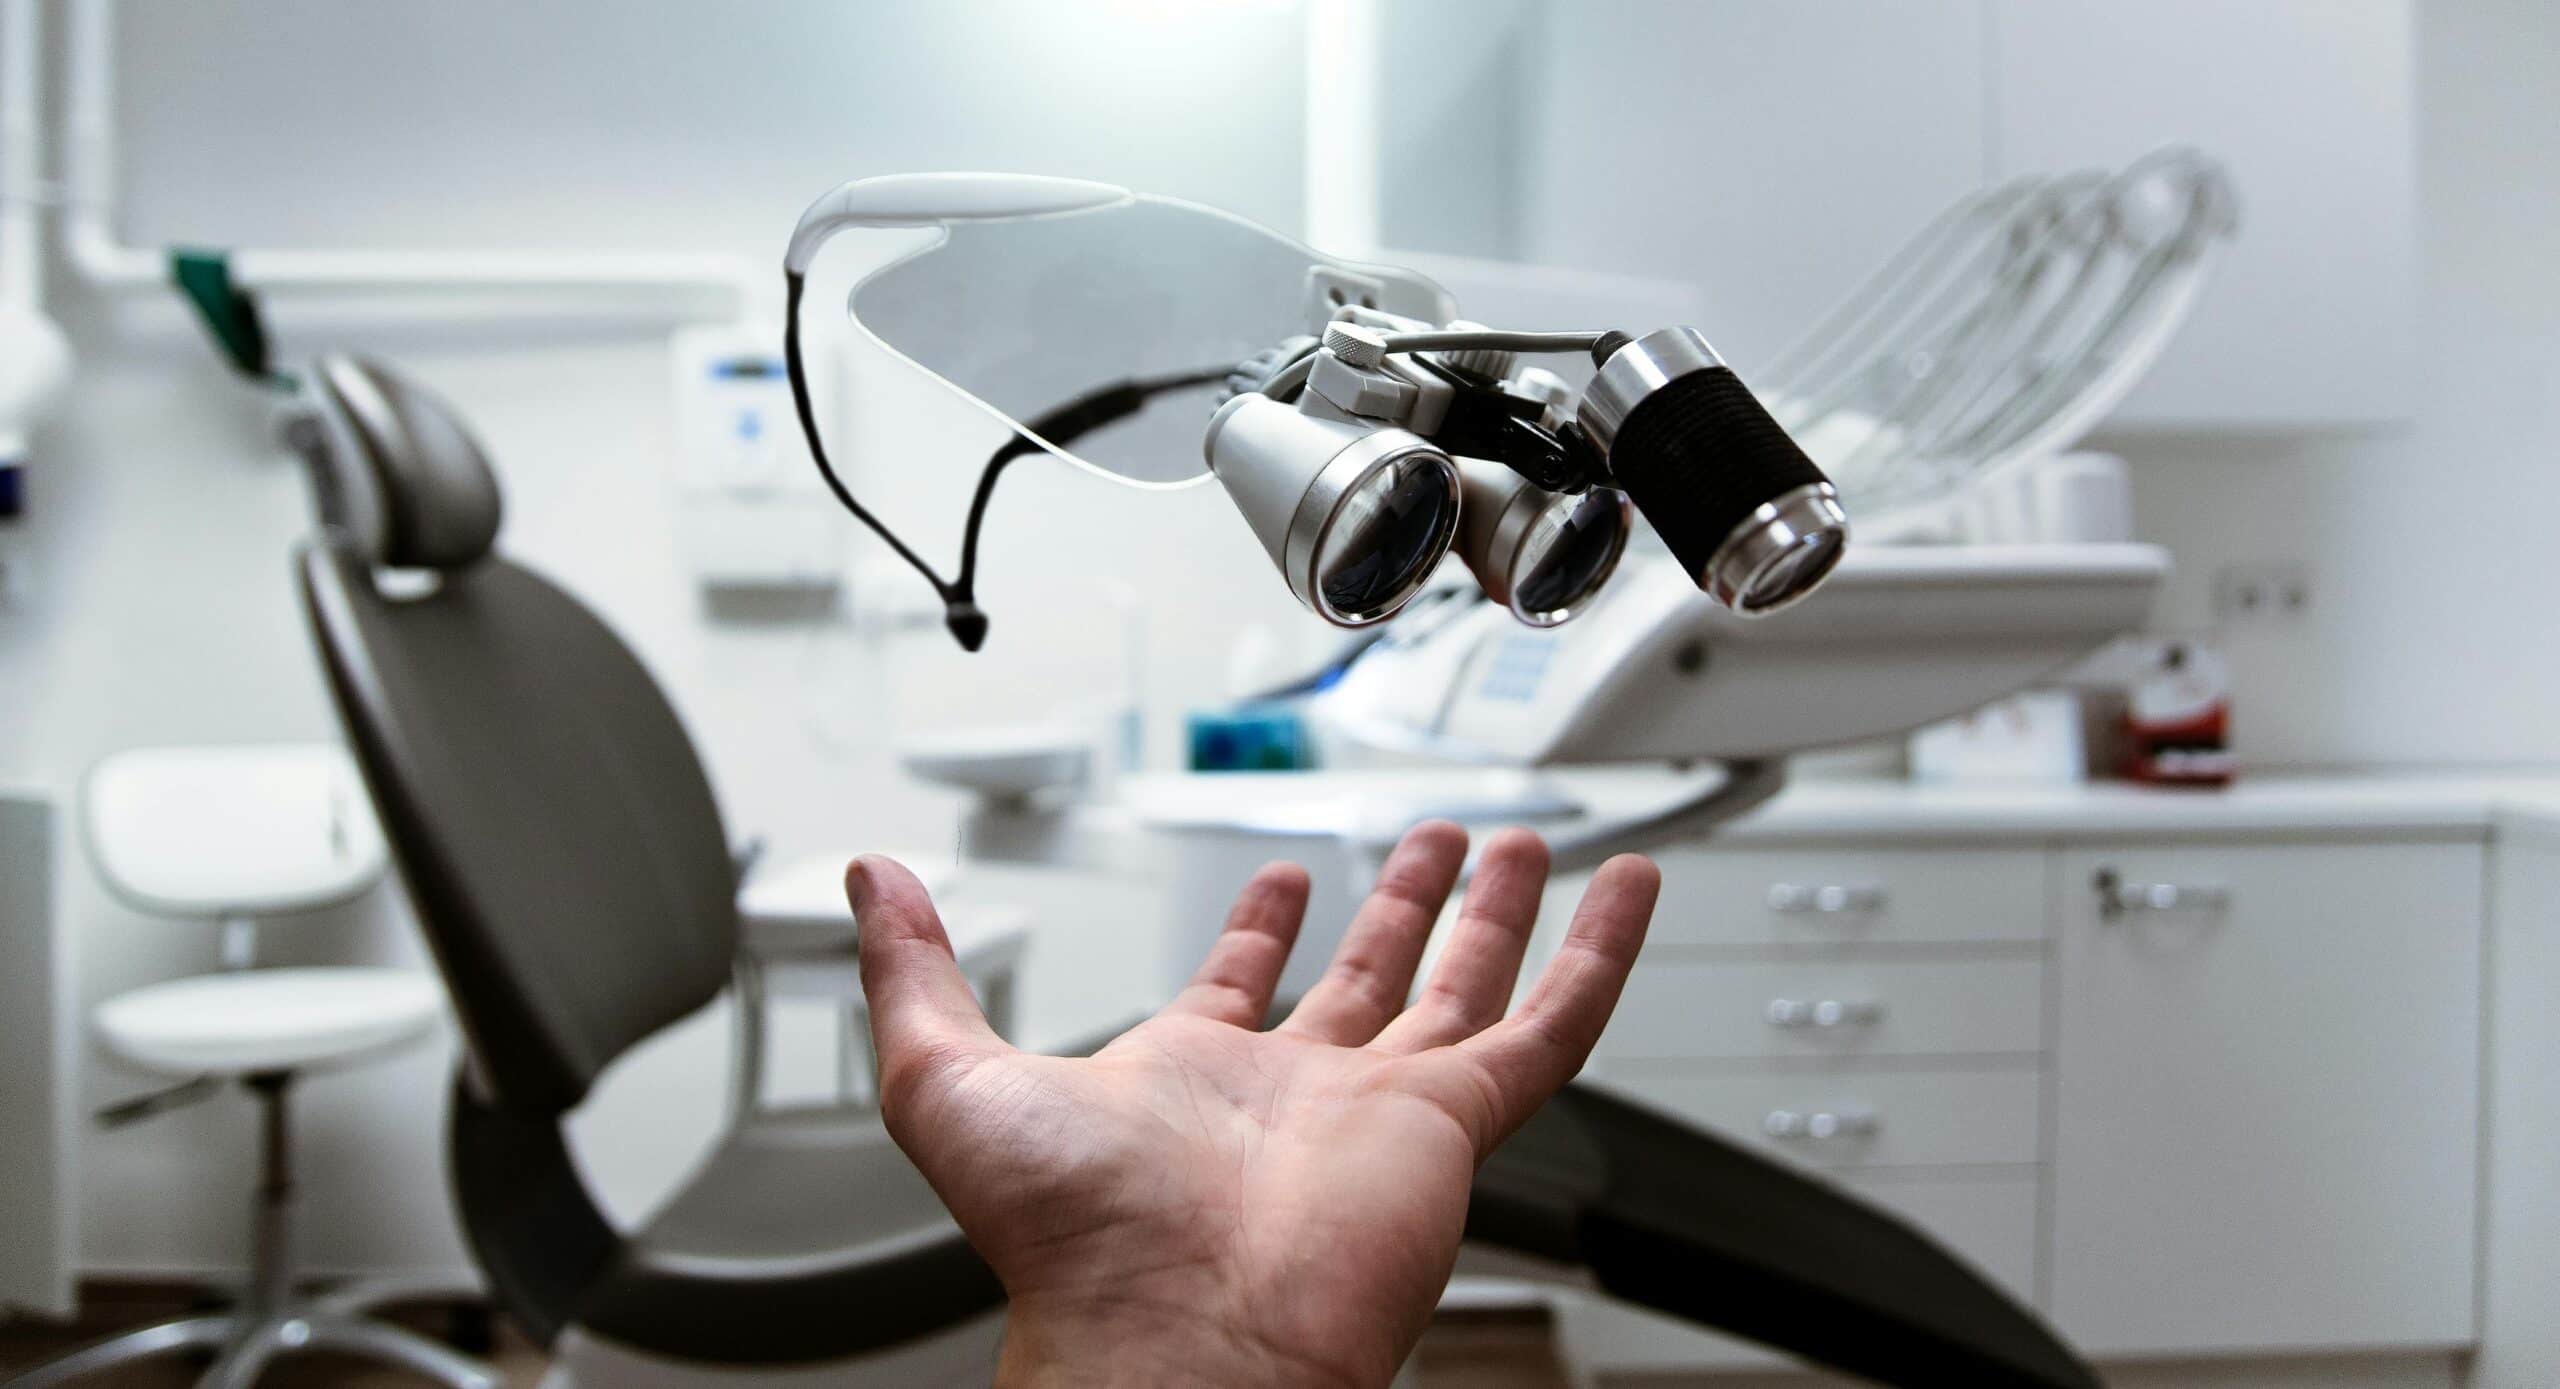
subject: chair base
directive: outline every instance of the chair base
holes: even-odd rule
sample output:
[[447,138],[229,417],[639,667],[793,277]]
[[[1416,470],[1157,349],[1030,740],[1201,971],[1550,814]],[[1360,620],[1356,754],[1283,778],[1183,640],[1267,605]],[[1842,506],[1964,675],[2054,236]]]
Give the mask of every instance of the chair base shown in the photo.
[[197,1382],[200,1389],[249,1389],[276,1359],[309,1351],[335,1352],[402,1368],[453,1389],[505,1389],[495,1369],[400,1327],[368,1318],[364,1313],[411,1296],[450,1291],[414,1280],[357,1282],[314,1297],[293,1292],[287,1248],[293,1184],[288,1151],[288,1097],[294,1078],[293,1072],[265,1072],[240,1078],[259,1102],[261,1171],[252,1220],[252,1253],[241,1305],[224,1312],[169,1321],[110,1337],[13,1378],[0,1389],[53,1389],[144,1359],[182,1352],[214,1352],[214,1362]]
[[178,1319],[110,1337],[10,1379],[7,1389],[54,1389],[148,1358],[192,1351],[213,1351],[216,1357],[197,1382],[199,1389],[249,1389],[276,1360],[299,1353],[333,1352],[398,1367],[454,1389],[505,1389],[496,1370],[400,1326],[352,1315],[343,1296],[291,1301],[266,1313],[238,1312]]

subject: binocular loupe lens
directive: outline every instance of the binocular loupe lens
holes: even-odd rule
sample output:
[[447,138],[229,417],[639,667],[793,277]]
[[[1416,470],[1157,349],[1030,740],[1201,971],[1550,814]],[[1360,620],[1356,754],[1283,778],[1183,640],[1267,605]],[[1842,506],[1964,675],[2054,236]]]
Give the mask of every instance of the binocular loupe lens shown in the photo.
[[1810,594],[1846,552],[1848,521],[1831,484],[1696,330],[1677,326],[1621,343],[1602,360],[1577,412],[1585,436],[1606,455],[1610,471],[1697,583],[1713,600],[1745,615],[1770,613]]
[[1448,485],[1447,459],[1434,452],[1405,454],[1381,464],[1361,479],[1337,506],[1319,542],[1315,560],[1315,584],[1329,612],[1359,617],[1393,611],[1416,592],[1446,553],[1458,500]]
[[1541,627],[1557,625],[1580,612],[1611,576],[1623,554],[1632,523],[1627,496],[1610,488],[1570,495],[1548,492],[1529,483],[1502,465],[1468,458],[1458,463],[1464,484],[1459,552],[1488,596],[1506,605],[1523,623]]
[[1444,452],[1409,431],[1316,418],[1263,394],[1247,392],[1226,403],[1213,418],[1204,445],[1207,462],[1301,603],[1335,626],[1358,627],[1385,620],[1419,593],[1454,542],[1460,511],[1458,468]]
[[1741,613],[1752,615],[1773,611],[1809,594],[1835,568],[1845,551],[1847,530],[1843,513],[1826,485],[1819,493],[1807,490],[1760,509],[1711,561],[1709,592]]

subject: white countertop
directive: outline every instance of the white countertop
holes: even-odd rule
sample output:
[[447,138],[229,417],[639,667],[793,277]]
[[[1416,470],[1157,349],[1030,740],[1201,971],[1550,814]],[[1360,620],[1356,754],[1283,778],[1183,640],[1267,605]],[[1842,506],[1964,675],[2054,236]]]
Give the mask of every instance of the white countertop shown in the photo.
[[2560,779],[2549,774],[2344,774],[2245,776],[2227,789],[2158,788],[2119,783],[2073,785],[1924,785],[1898,781],[1806,780],[1793,783],[1768,805],[1718,832],[1725,839],[2017,837],[2423,834],[2476,839],[2505,829],[2560,837]]
[[[1890,779],[1799,777],[1765,806],[1714,831],[1718,841],[2022,839],[2405,836],[2476,840],[2517,833],[2560,842],[2560,773],[2476,771],[2245,775],[2227,789],[2165,788],[2114,782],[2079,784],[1922,784]],[[1231,828],[1263,833],[1347,833],[1374,819],[1398,828],[1427,813],[1482,823],[1558,824],[1557,809],[1576,806],[1616,817],[1663,799],[1681,783],[1662,768],[1501,770],[1369,769],[1333,772],[1151,776],[1131,782],[1117,801],[1079,804],[1070,818],[1083,827]]]
[[[1883,778],[1797,776],[1770,802],[1713,832],[1717,840],[1776,841],[1791,839],[2056,839],[2130,835],[2147,837],[2415,835],[2477,839],[2511,831],[2560,840],[2560,773],[2480,771],[2247,774],[2226,788],[2171,788],[2112,781],[2050,785],[2023,783],[1930,784]],[[1660,798],[1672,775],[1657,769],[1550,769],[1543,775],[1590,809],[1612,815]]]

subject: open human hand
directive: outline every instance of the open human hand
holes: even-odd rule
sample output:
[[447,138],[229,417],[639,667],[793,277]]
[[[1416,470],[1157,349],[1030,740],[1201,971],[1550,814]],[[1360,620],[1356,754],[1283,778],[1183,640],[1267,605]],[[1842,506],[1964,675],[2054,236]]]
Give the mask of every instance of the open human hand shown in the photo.
[[993,1034],[957,967],[933,906],[913,874],[886,857],[860,859],[847,870],[889,1131],[935,1189],[1012,1299],[998,1385],[1385,1385],[1418,1339],[1456,1260],[1475,1167],[1579,1070],[1606,1022],[1641,944],[1660,884],[1649,860],[1623,855],[1598,870],[1556,955],[1518,1011],[1504,1018],[1548,872],[1547,849],[1533,833],[1506,830],[1488,841],[1447,946],[1422,992],[1406,1005],[1426,939],[1459,873],[1468,840],[1458,826],[1436,821],[1413,829],[1392,853],[1323,977],[1277,1029],[1259,1031],[1308,902],[1308,877],[1294,864],[1271,864],[1247,883],[1201,968],[1173,1003],[1088,1058],[1019,1053]]

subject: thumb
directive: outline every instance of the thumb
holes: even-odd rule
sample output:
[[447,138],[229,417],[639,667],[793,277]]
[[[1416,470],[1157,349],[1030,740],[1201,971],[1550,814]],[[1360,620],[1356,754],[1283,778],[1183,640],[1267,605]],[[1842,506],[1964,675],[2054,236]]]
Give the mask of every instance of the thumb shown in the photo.
[[857,921],[860,972],[881,1072],[884,1101],[891,1103],[946,1065],[1003,1052],[1007,1045],[993,1032],[957,964],[947,934],[924,887],[907,868],[886,856],[866,855],[849,864],[845,880],[848,899]]

